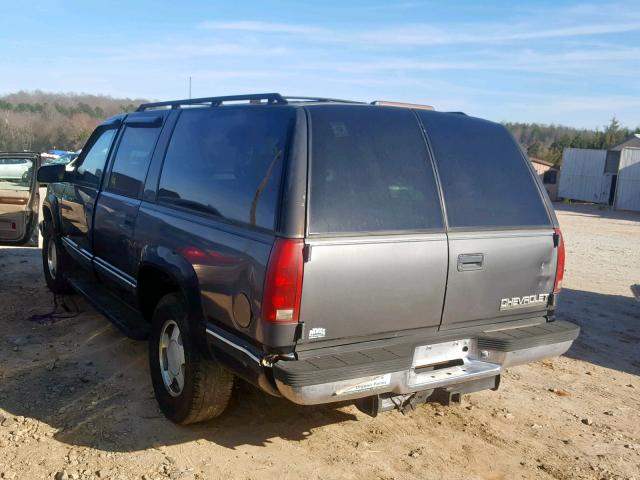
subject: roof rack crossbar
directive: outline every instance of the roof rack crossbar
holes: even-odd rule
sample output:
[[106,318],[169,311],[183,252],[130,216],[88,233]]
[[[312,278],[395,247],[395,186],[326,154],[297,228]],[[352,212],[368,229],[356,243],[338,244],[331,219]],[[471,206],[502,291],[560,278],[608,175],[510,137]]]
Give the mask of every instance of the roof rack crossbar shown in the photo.
[[257,101],[266,100],[268,104],[288,104],[287,100],[278,93],[265,93],[263,94],[252,94],[227,96],[209,97],[169,101],[146,103],[140,105],[136,111],[138,112],[165,107],[169,107],[172,109],[179,109],[180,107],[189,105],[194,106],[198,105],[215,107],[219,106],[225,102],[242,101]]
[[284,99],[288,101],[292,101],[299,100],[314,102],[340,103],[344,103],[363,104],[367,102],[364,102],[350,100],[340,99],[320,97],[298,96],[285,96]]

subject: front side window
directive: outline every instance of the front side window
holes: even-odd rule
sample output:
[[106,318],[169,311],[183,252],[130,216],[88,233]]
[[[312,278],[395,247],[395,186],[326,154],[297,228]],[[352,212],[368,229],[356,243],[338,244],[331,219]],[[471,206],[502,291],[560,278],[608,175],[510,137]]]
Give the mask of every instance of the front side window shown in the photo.
[[423,123],[430,142],[441,181],[449,227],[454,228],[479,228],[483,229],[550,226],[550,220],[526,160],[506,128],[498,124],[460,114],[435,112],[420,110],[418,114]]
[[160,130],[159,128],[132,127],[128,126],[124,131],[115,156],[107,187],[108,191],[133,198],[138,198],[142,192],[143,185]]
[[105,165],[113,139],[116,133],[116,129],[110,129],[102,132],[93,143],[79,165],[77,166],[75,180],[97,188],[99,185],[104,171]]
[[158,202],[174,205],[217,217],[270,229],[274,228],[279,200],[282,171],[287,152],[288,141],[294,118],[294,110],[289,108],[251,106],[247,107],[227,107],[184,110],[178,120],[165,157],[158,193]]
[[391,232],[425,230],[438,230],[443,228],[441,208],[433,172],[422,133],[413,112],[407,109],[360,106],[309,106],[311,121],[311,159],[309,213],[309,231],[313,234],[354,234],[372,232]]

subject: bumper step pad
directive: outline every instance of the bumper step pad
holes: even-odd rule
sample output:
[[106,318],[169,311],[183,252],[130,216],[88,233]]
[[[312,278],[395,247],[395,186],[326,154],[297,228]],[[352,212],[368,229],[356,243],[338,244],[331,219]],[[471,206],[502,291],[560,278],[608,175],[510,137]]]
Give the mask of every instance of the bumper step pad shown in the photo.
[[508,352],[552,344],[560,343],[575,340],[579,334],[580,329],[577,325],[564,321],[555,321],[534,326],[517,328],[505,330],[483,333],[478,336],[478,346],[480,349],[495,350],[503,352]]

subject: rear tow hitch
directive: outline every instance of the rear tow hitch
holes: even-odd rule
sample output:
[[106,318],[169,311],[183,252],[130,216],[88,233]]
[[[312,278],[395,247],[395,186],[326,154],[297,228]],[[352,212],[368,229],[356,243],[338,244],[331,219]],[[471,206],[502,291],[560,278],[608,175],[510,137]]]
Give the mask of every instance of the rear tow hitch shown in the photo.
[[387,394],[382,394],[358,399],[355,404],[358,409],[364,413],[376,418],[379,413],[397,409],[403,414],[413,411],[418,405],[426,403],[429,398],[432,394],[434,390],[426,390],[413,393],[401,395]]
[[414,410],[419,405],[429,402],[433,402],[448,406],[455,406],[461,404],[463,394],[465,394],[488,389],[497,390],[500,384],[500,374],[492,377],[464,382],[459,384],[407,394],[401,394],[385,393],[359,399],[355,402],[356,407],[365,414],[375,417],[380,413],[396,409],[402,413],[406,414]]

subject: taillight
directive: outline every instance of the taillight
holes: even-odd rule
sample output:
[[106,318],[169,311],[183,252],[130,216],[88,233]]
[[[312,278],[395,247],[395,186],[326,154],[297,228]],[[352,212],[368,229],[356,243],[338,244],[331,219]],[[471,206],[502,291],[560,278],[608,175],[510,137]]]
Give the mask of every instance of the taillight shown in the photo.
[[303,264],[303,240],[295,239],[284,239],[278,238],[275,242],[268,263],[263,292],[262,307],[262,318],[267,321],[280,324],[297,323],[299,319],[299,311],[302,286]]
[[562,283],[564,274],[565,264],[565,247],[563,237],[560,228],[554,228],[554,234],[557,238],[557,266],[555,279],[553,292],[554,294],[559,293],[562,287]]

